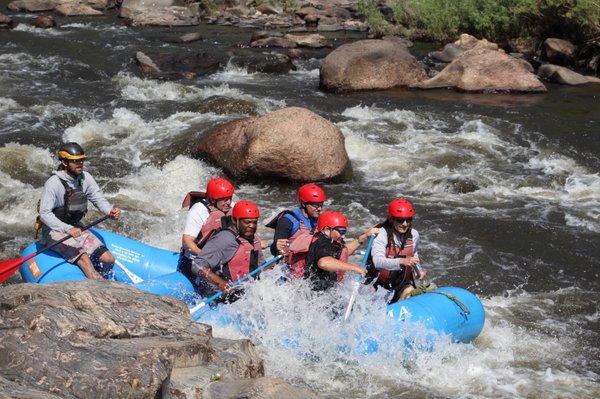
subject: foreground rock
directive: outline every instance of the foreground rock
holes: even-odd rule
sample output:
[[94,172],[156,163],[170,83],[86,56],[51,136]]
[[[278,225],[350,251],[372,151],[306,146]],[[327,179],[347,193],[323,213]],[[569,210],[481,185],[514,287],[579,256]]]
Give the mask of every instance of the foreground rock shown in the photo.
[[261,116],[232,121],[219,126],[206,134],[194,151],[194,155],[207,158],[221,166],[229,173],[236,176],[275,177],[293,181],[312,181],[329,180],[341,177],[349,170],[349,161],[344,142],[344,137],[339,128],[327,120],[306,109],[297,107],[289,107]]
[[[246,340],[233,341],[213,338],[210,326],[193,323],[190,319],[187,307],[180,301],[145,293],[117,283],[85,281],[52,285],[21,284],[6,286],[0,289],[0,388],[7,397],[62,397],[149,398],[162,397],[195,398],[201,392],[215,392],[212,398],[227,397],[220,392],[235,392],[241,397],[277,397],[276,393],[288,392],[294,398],[315,396],[310,392],[296,389],[281,381],[264,378],[264,367],[252,344]],[[217,383],[212,381],[217,373],[221,377]]]
[[143,76],[162,79],[174,79],[181,78],[192,79],[198,76],[204,76],[215,72],[220,67],[220,62],[208,56],[204,53],[183,54],[177,53],[163,53],[148,55],[142,52],[137,52],[134,56]]
[[362,90],[378,90],[401,86],[407,86],[426,79],[427,75],[415,58],[411,55],[406,47],[388,40],[363,40],[352,43],[342,45],[330,53],[325,59],[320,70],[320,87],[326,91],[340,92]]
[[538,70],[538,76],[541,78],[550,82],[568,85],[579,85],[593,83],[600,83],[600,79],[596,77],[582,75],[571,70],[565,67],[549,64],[543,64]]
[[533,72],[533,68],[525,61],[514,58],[501,51],[496,51],[483,47],[476,47],[461,54],[433,78],[411,85],[411,88],[427,89],[442,88],[453,88],[460,91],[473,92],[491,91],[510,92],[545,92],[546,88]]
[[119,16],[125,18],[131,19],[134,26],[185,26],[198,25],[200,20],[198,3],[191,3],[184,0],[123,0],[120,10]]

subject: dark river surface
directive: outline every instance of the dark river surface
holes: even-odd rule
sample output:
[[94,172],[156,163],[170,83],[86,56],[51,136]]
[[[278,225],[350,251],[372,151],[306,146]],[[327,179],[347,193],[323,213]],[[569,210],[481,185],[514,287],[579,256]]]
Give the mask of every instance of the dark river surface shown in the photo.
[[[422,236],[421,257],[437,286],[455,285],[469,289],[482,297],[488,319],[479,338],[472,345],[446,343],[407,359],[399,350],[368,357],[345,357],[329,349],[337,343],[336,329],[345,328],[322,317],[309,299],[281,291],[282,297],[266,304],[254,288],[240,304],[272,321],[271,328],[252,338],[261,345],[268,375],[309,386],[326,397],[596,398],[600,396],[600,174],[600,85],[584,87],[548,86],[550,92],[541,95],[463,94],[443,90],[423,92],[401,90],[335,95],[318,91],[320,58],[297,61],[297,71],[282,75],[257,74],[228,65],[212,76],[190,81],[160,81],[140,78],[133,60],[135,51],[202,51],[224,58],[230,45],[249,42],[251,29],[213,26],[174,29],[125,27],[114,15],[92,19],[57,18],[60,27],[44,31],[24,24],[31,17],[21,13],[15,18],[22,23],[13,30],[0,33],[0,258],[14,257],[33,237],[32,227],[42,184],[57,164],[55,152],[62,141],[78,141],[91,156],[86,168],[96,177],[110,201],[124,209],[122,221],[104,226],[153,245],[177,250],[185,214],[179,207],[184,193],[202,186],[219,169],[189,156],[190,149],[209,128],[244,114],[219,115],[202,108],[203,101],[213,95],[251,102],[261,114],[287,106],[303,106],[336,123],[343,130],[354,173],[350,182],[324,185],[331,198],[327,206],[346,212],[351,221],[351,236],[383,218],[389,200],[401,194],[414,202],[418,216],[413,224]],[[294,204],[295,186],[268,181],[239,182],[238,196],[256,199],[265,215]],[[285,329],[283,308],[306,304],[303,316],[294,319],[301,329],[313,331],[304,351],[318,356],[304,356],[275,344],[279,329]],[[201,31],[204,41],[183,45],[164,41],[175,32]],[[418,44],[411,52],[419,57],[431,47]],[[339,302],[346,302],[350,288],[341,287]],[[363,36],[336,34],[337,42]],[[234,337],[236,333],[218,328],[214,333]],[[369,309],[357,303],[357,316]],[[272,232],[260,228],[266,238]]]

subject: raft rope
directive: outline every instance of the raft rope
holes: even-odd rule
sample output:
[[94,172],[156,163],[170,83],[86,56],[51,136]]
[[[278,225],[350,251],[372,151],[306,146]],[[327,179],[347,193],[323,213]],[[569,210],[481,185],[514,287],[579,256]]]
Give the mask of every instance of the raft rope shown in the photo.
[[440,291],[431,291],[431,293],[439,294],[445,296],[449,299],[456,303],[461,309],[465,315],[466,316],[470,314],[470,311],[468,307],[455,296],[452,294],[446,292]]
[[441,291],[437,291],[437,286],[433,283],[426,283],[428,284],[423,284],[419,286],[415,289],[409,293],[406,299],[422,294],[427,293],[431,293],[443,295],[452,301],[456,303],[466,316],[470,314],[470,311],[468,307],[454,295],[446,292]]

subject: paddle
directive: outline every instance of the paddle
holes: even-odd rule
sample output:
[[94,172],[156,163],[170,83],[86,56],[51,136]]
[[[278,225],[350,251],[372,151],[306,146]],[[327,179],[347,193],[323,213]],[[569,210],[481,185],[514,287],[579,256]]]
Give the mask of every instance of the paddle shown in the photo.
[[[231,284],[232,289],[237,287],[247,280],[249,279],[274,263],[283,258],[282,254],[277,256],[273,257],[266,261],[260,266],[254,270],[247,274],[243,276]],[[198,304],[190,309],[190,314],[194,320],[198,320],[201,315],[199,312],[202,308],[209,304],[223,295],[223,291],[218,291],[218,292]]]
[[[361,283],[361,277],[357,276],[355,279],[353,292],[352,293],[344,315],[344,321],[347,321],[350,315],[360,287]],[[372,246],[376,236],[375,235],[371,235],[368,242],[364,255],[361,262],[361,266],[365,269],[372,247]]]
[[[67,235],[67,236],[52,244],[45,247],[38,251],[24,257],[20,258],[16,258],[0,261],[0,283],[1,283],[7,280],[16,272],[20,265],[43,252],[44,252],[53,248],[72,237],[71,235]],[[108,214],[87,225],[81,228],[81,231],[84,231],[104,221],[110,217]]]

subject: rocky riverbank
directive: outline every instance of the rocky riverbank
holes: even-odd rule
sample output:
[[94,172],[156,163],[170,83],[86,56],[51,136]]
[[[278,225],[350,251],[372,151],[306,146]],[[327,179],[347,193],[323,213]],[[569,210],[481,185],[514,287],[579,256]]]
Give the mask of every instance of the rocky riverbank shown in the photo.
[[317,398],[315,394],[305,389],[294,387],[280,380],[266,377],[264,365],[253,344],[247,340],[229,340],[212,337],[211,326],[193,323],[184,303],[168,297],[158,297],[118,283],[83,281],[48,285],[16,284],[0,287],[0,396],[14,398],[64,398],[87,397],[120,398],[175,398],[179,399],[244,397],[249,398]]

